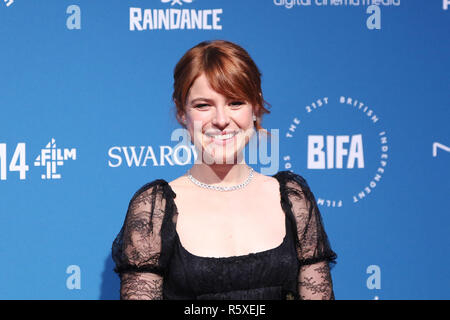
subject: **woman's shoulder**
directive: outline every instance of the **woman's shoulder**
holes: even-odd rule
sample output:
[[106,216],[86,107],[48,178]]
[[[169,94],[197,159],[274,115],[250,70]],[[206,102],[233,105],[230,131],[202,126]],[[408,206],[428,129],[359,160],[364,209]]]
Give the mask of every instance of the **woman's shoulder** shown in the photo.
[[276,173],[273,177],[277,179],[279,182],[283,193],[302,197],[305,196],[308,198],[313,199],[314,197],[309,185],[305,178],[301,175],[292,171],[284,170],[285,171],[280,171]]
[[295,182],[301,186],[306,185],[307,187],[307,183],[304,177],[292,171],[288,170],[282,170],[284,171],[279,171],[271,177],[275,178],[279,181],[284,183],[291,182]]
[[158,194],[160,194],[164,196],[168,196],[171,195],[171,190],[168,183],[165,179],[160,178],[149,181],[137,189],[134,193],[130,201],[131,202],[138,198],[146,197],[155,196]]

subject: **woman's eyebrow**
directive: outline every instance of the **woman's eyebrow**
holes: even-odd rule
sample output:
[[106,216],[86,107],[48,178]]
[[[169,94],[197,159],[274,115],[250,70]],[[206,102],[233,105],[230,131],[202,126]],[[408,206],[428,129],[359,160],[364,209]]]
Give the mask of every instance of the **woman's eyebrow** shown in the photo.
[[213,99],[210,99],[202,97],[197,97],[190,101],[190,104],[192,104],[196,102],[197,101],[203,101],[210,102],[210,103],[214,101]]
[[[191,105],[195,103],[197,101],[204,101],[210,103],[214,103],[214,99],[206,98],[202,97],[199,97],[192,99],[189,104]],[[226,99],[229,101],[236,100],[241,100],[245,101],[245,99],[241,99],[235,98],[237,99],[232,98],[228,98],[230,99]]]

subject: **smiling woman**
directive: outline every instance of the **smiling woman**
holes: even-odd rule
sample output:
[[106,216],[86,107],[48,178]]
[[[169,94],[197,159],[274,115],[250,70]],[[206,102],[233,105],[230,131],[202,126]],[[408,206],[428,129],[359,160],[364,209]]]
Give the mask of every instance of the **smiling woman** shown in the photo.
[[[254,106],[254,112],[256,117],[255,128],[258,130],[262,129],[261,125],[262,117],[265,113],[271,112],[263,106],[268,103],[263,98],[261,87],[261,74],[257,66],[245,50],[232,42],[218,40],[213,42],[202,42],[187,52],[180,60],[176,66],[174,72],[174,91],[172,96],[176,106],[176,116],[182,126],[186,128],[183,116],[185,113],[185,106],[190,103],[191,104],[202,98],[193,96],[191,88],[195,80],[201,76],[198,86],[200,91],[205,87],[209,87],[216,92],[232,100],[242,100],[247,102]],[[191,93],[192,100],[188,102],[188,94]]]
[[262,115],[268,113],[261,89],[261,73],[247,52],[242,47],[227,41],[218,40],[202,42],[186,52],[174,69],[174,100],[177,120],[188,132],[198,154],[203,154],[185,174],[169,182],[163,179],[154,180],[141,187],[131,199],[123,226],[113,244],[113,258],[116,264],[115,271],[120,274],[122,299],[325,299],[334,299],[330,267],[335,263],[336,255],[330,246],[315,199],[306,182],[301,176],[289,171],[281,171],[272,176],[260,174],[246,164],[242,152],[255,130],[264,130],[261,126]]
[[191,137],[201,156],[199,160],[210,164],[215,163],[242,163],[242,151],[254,133],[254,129],[265,131],[261,126],[262,116],[270,111],[263,106],[268,103],[264,100],[261,88],[261,74],[258,68],[247,52],[239,46],[230,42],[218,40],[213,42],[202,42],[187,52],[180,60],[174,69],[174,91],[172,97],[176,107],[176,116],[181,125],[188,130]]

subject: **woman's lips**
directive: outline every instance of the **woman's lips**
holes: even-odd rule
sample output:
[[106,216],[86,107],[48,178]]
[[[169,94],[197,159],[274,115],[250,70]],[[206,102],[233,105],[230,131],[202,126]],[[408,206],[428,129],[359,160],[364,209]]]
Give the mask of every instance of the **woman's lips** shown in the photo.
[[236,141],[237,137],[236,139],[238,133],[236,132],[234,132],[234,133],[222,136],[230,136],[227,138],[217,138],[213,136],[207,135],[207,136],[209,139],[209,141],[217,145],[221,145],[220,146],[226,145],[232,142],[232,141]]

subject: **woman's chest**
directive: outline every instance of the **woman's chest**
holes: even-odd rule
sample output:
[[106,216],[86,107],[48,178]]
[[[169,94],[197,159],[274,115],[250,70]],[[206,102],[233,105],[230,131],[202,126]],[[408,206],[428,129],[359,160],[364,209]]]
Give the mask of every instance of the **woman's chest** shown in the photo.
[[237,194],[233,195],[209,195],[195,196],[185,191],[182,196],[176,196],[177,217],[176,224],[176,230],[183,246],[189,251],[201,256],[218,257],[234,256],[266,250],[275,247],[280,244],[286,233],[285,226],[285,214],[281,207],[279,194],[275,188],[274,192]]
[[226,298],[237,299],[263,299],[265,294],[267,299],[283,299],[283,292],[287,290],[294,292],[299,267],[292,241],[289,237],[283,244],[276,248],[258,253],[249,255],[224,258],[207,258],[194,256],[184,250],[180,245],[176,243],[165,282],[165,293],[172,299],[184,298],[205,299],[222,299]]

